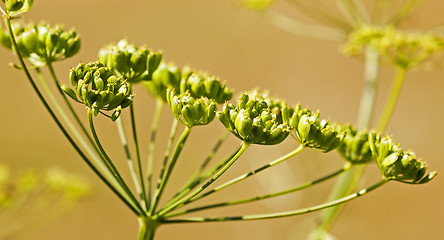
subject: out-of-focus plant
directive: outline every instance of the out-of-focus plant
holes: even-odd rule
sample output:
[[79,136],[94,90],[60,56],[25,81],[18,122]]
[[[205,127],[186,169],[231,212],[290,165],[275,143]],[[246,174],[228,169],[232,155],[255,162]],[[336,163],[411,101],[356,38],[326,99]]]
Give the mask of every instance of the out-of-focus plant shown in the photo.
[[19,231],[23,234],[28,234],[32,231],[57,217],[68,210],[75,204],[90,193],[90,185],[83,179],[77,176],[65,172],[57,168],[53,168],[43,171],[33,169],[29,169],[18,171],[13,171],[6,165],[0,162],[0,239],[12,239]]
[[[444,40],[432,31],[403,31],[400,27],[405,19],[409,17],[423,1],[417,0],[403,0],[397,1],[375,0],[370,1],[356,0],[337,0],[333,1],[289,0],[278,1],[250,0],[238,0],[241,7],[255,11],[276,27],[293,34],[320,39],[341,42],[341,53],[347,56],[363,56],[365,68],[364,73],[364,86],[356,122],[358,130],[346,130],[355,137],[346,136],[346,139],[356,138],[361,139],[365,138],[364,133],[373,126],[371,122],[375,103],[380,62],[384,60],[395,69],[395,77],[391,91],[381,117],[373,127],[379,131],[385,131],[395,107],[398,98],[407,72],[420,66],[425,65],[432,56],[442,52],[444,48]],[[366,165],[357,165],[341,177],[331,193],[330,199],[342,197],[354,191]],[[341,205],[329,209],[322,215],[320,223],[309,238],[314,240],[329,239],[328,232],[338,215]],[[284,2],[303,15],[313,21],[305,22],[281,13],[273,5],[277,2]],[[339,151],[344,158],[351,158],[355,160],[366,160],[370,157],[358,156],[356,150],[340,147]],[[360,145],[364,144],[366,153],[369,155],[368,144],[361,141]]]
[[[320,118],[320,113],[303,108],[299,104],[292,107],[285,101],[254,90],[242,92],[236,101],[231,100],[233,93],[218,77],[187,67],[182,68],[161,62],[162,54],[145,48],[132,45],[125,40],[107,46],[99,50],[99,62],[81,63],[71,70],[65,84],[59,81],[52,67],[52,63],[69,57],[79,50],[79,40],[75,31],[66,32],[60,27],[53,28],[47,24],[12,24],[17,14],[28,11],[33,1],[7,0],[2,12],[7,31],[0,31],[1,42],[15,53],[19,62],[16,68],[23,70],[28,80],[54,121],[75,150],[91,169],[138,218],[140,227],[139,239],[153,239],[158,226],[178,223],[258,220],[294,216],[332,207],[364,195],[390,181],[397,181],[412,184],[424,184],[434,178],[436,172],[426,173],[426,165],[411,152],[405,152],[388,137],[383,137],[377,131],[357,130],[350,126],[331,122]],[[190,208],[185,208],[190,204],[255,175],[295,156],[306,149],[312,149],[325,153],[338,149],[345,160],[343,167],[327,175],[283,191],[241,199]],[[208,217],[181,217],[186,214],[221,207],[253,202],[302,190],[349,171],[357,165],[363,165],[372,162],[376,163],[381,171],[381,180],[366,188],[315,206],[283,212],[238,216]],[[193,129],[207,126],[214,121],[220,122],[226,129],[201,165],[184,186],[168,201],[161,201],[169,180]],[[296,144],[294,150],[264,165],[214,187],[214,183],[236,162],[251,145],[277,145],[288,139]],[[135,119],[134,84],[143,84],[157,102],[152,122],[148,155],[143,161],[141,154]],[[117,159],[109,155],[102,143],[96,129],[95,118],[105,116],[115,122],[131,176],[133,189],[117,167]],[[154,159],[157,130],[162,109],[167,103],[174,118],[163,159]],[[231,154],[212,167],[208,167],[229,133],[235,136],[241,145]],[[41,71],[41,67],[47,67],[57,90],[70,113],[68,114],[54,96]],[[85,106],[88,126],[84,125],[76,111],[72,108],[70,99]],[[129,114],[132,142],[131,150],[121,115],[128,109]],[[153,179],[153,166],[156,162],[162,164],[156,185]],[[260,1],[254,8],[264,12],[272,1]],[[350,39],[350,52],[359,52],[362,47]],[[431,52],[440,50],[441,46],[437,37],[433,47],[427,47]],[[406,69],[416,64],[399,61],[395,53],[394,62],[403,62],[401,68]],[[180,123],[183,129],[178,140],[174,143]],[[36,83],[31,72],[33,68],[41,84]],[[416,62],[420,55],[412,54]],[[40,87],[45,88],[45,95],[40,91]],[[76,122],[71,122],[69,114],[74,118]],[[28,68],[27,59],[32,66]],[[247,5],[256,1],[247,1]]]

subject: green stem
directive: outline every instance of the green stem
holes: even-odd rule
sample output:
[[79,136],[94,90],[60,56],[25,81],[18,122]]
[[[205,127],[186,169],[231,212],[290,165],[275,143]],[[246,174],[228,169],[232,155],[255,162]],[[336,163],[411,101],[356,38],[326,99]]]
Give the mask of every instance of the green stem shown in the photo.
[[177,194],[176,193],[173,199],[174,199],[178,196],[186,189],[194,183],[199,178],[200,178],[203,171],[209,163],[214,157],[217,152],[221,146],[225,141],[227,137],[230,132],[226,130],[219,139],[207,157],[199,168],[193,175],[187,183],[179,190]]
[[139,173],[139,178],[141,190],[139,193],[141,201],[143,202],[141,206],[145,206],[146,211],[149,207],[149,206],[147,202],[147,195],[145,189],[144,178],[141,161],[140,154],[139,146],[136,128],[135,118],[134,103],[130,105],[131,126],[132,126],[133,139],[135,147],[136,156]]
[[[364,89],[361,98],[357,121],[357,125],[358,129],[362,129],[369,128],[371,124],[371,120],[373,115],[376,96],[376,91],[379,69],[379,54],[376,49],[369,46],[366,49],[365,54]],[[330,194],[329,199],[337,199],[345,196],[355,190],[365,169],[366,165],[354,165],[351,169],[344,174],[338,181]],[[312,233],[310,239],[314,240],[323,239],[325,234],[329,231],[340,212],[343,206],[337,206],[330,208],[323,213],[319,224]]]
[[160,224],[156,219],[152,219],[147,217],[143,217],[139,218],[139,240],[154,240],[155,232],[159,226]]
[[148,148],[147,172],[147,183],[148,187],[147,192],[147,203],[149,207],[151,205],[150,200],[151,200],[152,184],[152,177],[154,161],[154,155],[155,149],[158,124],[161,114],[163,106],[163,102],[161,99],[157,99],[156,104],[155,113],[153,117],[151,127],[150,142]]
[[227,157],[222,161],[211,169],[207,171],[201,176],[197,179],[188,185],[176,195],[166,204],[164,206],[161,211],[187,194],[193,189],[207,179],[213,175],[229,162],[240,150],[242,148],[240,147],[230,155]]
[[[21,54],[18,50],[16,41],[12,30],[11,23],[11,18],[5,14],[4,17],[5,23],[8,29],[9,34],[12,45],[12,48],[17,57],[24,72],[27,78],[33,89],[49,114],[63,134],[65,136],[72,146],[82,159],[93,171],[113,192],[117,196],[137,215],[140,215],[140,213],[136,206],[129,201],[127,195],[124,195],[119,185],[115,182],[116,186],[114,186],[96,167],[90,160],[83,152],[75,142],[63,126],[49,105],[37,86],[30,73],[25,63]],[[116,187],[120,188],[119,191]]]
[[282,30],[292,34],[301,36],[332,41],[343,41],[345,37],[344,33],[334,28],[327,27],[319,25],[303,23],[296,20],[288,17],[272,10],[267,10],[261,15],[265,20],[271,24]]
[[226,182],[203,194],[198,197],[193,198],[192,201],[191,200],[184,203],[183,205],[193,202],[207,196],[223,189],[236,183],[246,179],[256,174],[276,165],[296,155],[304,150],[306,148],[302,145],[300,145],[300,146],[291,152],[265,165],[245,174]]
[[381,132],[383,132],[387,126],[390,120],[400,93],[401,91],[404,80],[405,79],[406,69],[398,66],[396,69],[396,74],[394,83],[392,87],[392,88],[388,102],[387,102],[383,113],[379,121],[376,129]]
[[99,152],[92,139],[83,123],[81,121],[79,117],[68,100],[66,96],[61,88],[60,83],[58,80],[51,62],[47,62],[47,66],[54,82],[59,93],[62,97],[66,105],[79,126],[84,134],[87,138],[90,143],[95,149],[98,154]]
[[138,193],[141,200],[141,205],[144,206],[144,200],[142,191],[141,186],[139,183],[136,170],[128,145],[125,132],[123,123],[121,117],[119,117],[116,121],[119,135],[122,145],[124,149],[127,160],[128,167],[135,187],[137,192]]
[[79,141],[80,145],[85,149],[87,153],[92,159],[92,160],[100,169],[108,178],[112,178],[112,176],[96,154],[97,153],[102,159],[103,157],[93,142],[90,144],[93,145],[96,151],[96,153],[93,152],[91,148],[77,130],[71,120],[63,109],[58,102],[55,97],[48,85],[40,69],[39,68],[35,68],[38,77],[43,87],[49,98],[64,121],[73,134],[75,138]]
[[364,195],[380,187],[389,181],[384,179],[371,186],[360,191],[339,199],[322,204],[306,208],[290,211],[267,214],[250,215],[242,216],[220,217],[211,217],[207,218],[197,217],[186,218],[180,219],[166,220],[162,223],[180,223],[203,222],[239,221],[244,220],[258,220],[279,218],[286,217],[294,216],[308,213],[320,210],[334,206],[354,199]]
[[350,164],[348,164],[339,170],[327,175],[312,181],[307,182],[292,188],[282,191],[278,192],[244,199],[214,204],[199,207],[185,210],[178,212],[165,216],[165,218],[169,218],[197,211],[213,208],[226,206],[230,206],[257,201],[284,195],[287,194],[302,190],[306,188],[310,187],[325,181],[338,175],[344,172],[350,168]]
[[244,142],[242,142],[242,146],[235,156],[234,155],[227,164],[225,164],[223,168],[218,172],[209,180],[198,189],[184,198],[178,201],[166,208],[160,211],[159,211],[158,215],[161,216],[179,207],[183,206],[183,204],[187,202],[200,193],[204,190],[219,178],[222,174],[226,172],[231,165],[233,165],[238,158],[242,155],[249,146],[251,144]]
[[185,127],[184,131],[176,144],[175,148],[172,155],[170,163],[169,163],[165,173],[161,175],[161,181],[160,181],[156,190],[152,208],[151,209],[151,215],[153,214],[158,204],[162,194],[164,190],[176,163],[185,143],[190,133],[191,129],[190,127]]
[[131,191],[123,179],[119,172],[110,158],[104,149],[98,137],[94,126],[93,117],[93,111],[92,109],[88,109],[88,120],[93,137],[98,147],[105,159],[105,164],[108,168],[110,172],[112,172],[113,176],[116,180],[122,187],[125,192],[137,207],[140,212],[144,214],[145,214],[143,210],[136,199]]

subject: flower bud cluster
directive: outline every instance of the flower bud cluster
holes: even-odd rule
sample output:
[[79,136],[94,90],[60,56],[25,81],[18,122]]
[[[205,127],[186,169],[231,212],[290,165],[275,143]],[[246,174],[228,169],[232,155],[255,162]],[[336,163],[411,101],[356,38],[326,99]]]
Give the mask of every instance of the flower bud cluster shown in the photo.
[[342,141],[344,136],[343,132],[339,131],[328,121],[319,119],[319,113],[313,113],[307,109],[302,109],[298,103],[295,108],[287,107],[283,107],[283,121],[287,123],[294,132],[297,141],[304,146],[327,152],[331,151],[337,148]]
[[[67,32],[61,26],[57,25],[53,27],[45,23],[41,23],[37,25],[31,23],[26,25],[22,24],[17,24],[13,25],[13,30],[16,37],[17,47],[24,58],[28,58],[34,66],[43,66],[51,62],[58,61],[74,56],[80,49],[81,41],[74,30]],[[2,41],[1,41],[6,47],[11,48],[11,43],[9,39],[9,34],[3,32],[0,37]]]
[[167,89],[174,89],[177,94],[189,92],[190,96],[197,99],[198,98],[205,97],[209,99],[213,99],[218,104],[224,103],[232,98],[232,91],[227,87],[225,83],[216,78],[205,73],[198,72],[188,67],[179,68],[173,64],[166,64],[162,63],[154,73],[151,81],[144,83],[147,88],[153,95],[166,101],[166,95]]
[[248,143],[266,145],[272,145],[280,143],[289,135],[290,131],[287,125],[280,120],[275,113],[273,113],[267,103],[267,99],[258,97],[257,94],[251,94],[247,92],[241,95],[236,106],[227,102],[221,111],[217,113],[219,119],[227,129],[240,139]]
[[173,64],[168,64],[162,63],[154,73],[153,73],[151,81],[144,82],[144,85],[149,91],[152,94],[157,98],[159,98],[166,102],[166,95],[167,89],[173,89],[178,92],[180,88],[180,84],[182,77],[182,70]]
[[99,52],[99,61],[112,69],[117,73],[128,80],[128,82],[133,83],[151,80],[152,75],[159,65],[161,61],[162,55],[160,52],[154,52],[144,47],[138,48],[128,42],[124,39],[115,44],[111,44],[103,48]]
[[2,0],[5,4],[5,10],[7,15],[13,17],[11,16],[16,16],[23,13],[28,12],[31,7],[33,3],[33,0]]
[[369,136],[368,130],[362,130],[358,131],[353,127],[349,125],[342,126],[340,125],[336,125],[339,131],[343,131],[345,135],[343,140],[340,144],[337,149],[340,154],[344,159],[353,164],[362,164],[370,162],[374,159],[372,153],[370,149]]
[[70,74],[70,80],[71,84],[74,88],[74,90],[65,85],[61,86],[64,92],[76,101],[84,104],[93,111],[93,112],[96,117],[100,110],[113,111],[111,118],[114,121],[120,116],[121,110],[131,105],[133,100],[134,96],[130,91],[130,87],[127,81],[121,77],[116,75],[113,70],[98,62],[86,64],[80,64],[75,68],[71,69]]
[[436,171],[430,173],[426,175],[426,163],[416,158],[415,152],[405,151],[389,137],[382,137],[378,134],[372,133],[369,136],[371,150],[382,173],[386,179],[413,184],[423,184],[428,182],[435,177]]
[[365,48],[369,46],[375,49],[383,56],[398,66],[404,68],[408,68],[413,67],[420,63],[433,54],[444,50],[444,39],[430,33],[407,33],[399,31],[392,26],[385,26],[381,27],[364,25],[350,34],[347,42],[343,47],[344,52],[349,55],[355,55],[362,54]]
[[183,92],[189,91],[191,95],[196,98],[202,97],[206,97],[215,100],[219,104],[224,103],[232,98],[232,91],[227,87],[225,83],[216,78],[205,73],[196,72],[192,70],[188,69],[184,69],[182,78],[180,86],[180,91]]
[[205,97],[195,98],[191,96],[188,92],[177,94],[174,89],[167,89],[167,101],[176,119],[180,122],[188,127],[191,127],[199,125],[206,125],[210,123],[214,118],[216,114],[217,105],[214,99],[209,99]]

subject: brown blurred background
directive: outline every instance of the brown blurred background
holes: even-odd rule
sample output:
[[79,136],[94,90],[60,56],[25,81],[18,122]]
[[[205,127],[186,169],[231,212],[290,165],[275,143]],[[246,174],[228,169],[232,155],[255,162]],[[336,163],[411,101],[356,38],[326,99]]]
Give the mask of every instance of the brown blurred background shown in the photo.
[[[69,68],[80,62],[95,61],[99,48],[124,37],[137,45],[145,44],[153,49],[164,49],[164,58],[182,66],[188,64],[220,76],[237,92],[256,87],[269,90],[272,96],[278,96],[294,104],[299,102],[313,110],[320,109],[321,116],[340,122],[354,123],[363,82],[362,77],[363,67],[361,61],[344,57],[338,51],[339,43],[309,39],[288,34],[268,24],[255,13],[237,9],[233,1],[178,0],[124,1],[87,0],[66,1],[46,0],[36,2],[30,13],[24,15],[27,22],[45,20],[52,24],[61,23],[68,28],[75,27],[82,39],[82,50],[74,58],[55,65],[58,75],[65,83]],[[16,61],[9,51],[0,48],[0,59],[2,116],[0,120],[0,160],[18,168],[32,167],[43,168],[56,165],[71,172],[83,175],[91,181],[95,190],[94,194],[67,214],[34,234],[21,238],[39,240],[118,239],[136,239],[138,226],[136,218],[92,173],[73,150],[52,121],[21,72],[7,67],[9,62]],[[443,239],[442,226],[444,218],[442,176],[438,175],[435,180],[423,187],[391,183],[369,195],[349,203],[331,232],[340,240],[409,239]],[[444,169],[444,160],[441,152],[444,142],[443,107],[444,69],[409,73],[396,110],[387,131],[406,149],[412,149],[429,164],[429,169]],[[304,239],[315,224],[318,213],[274,220],[201,224],[182,224],[163,226],[159,230],[155,239],[255,239]],[[287,188],[330,172],[343,165],[336,153],[322,154],[308,149],[301,155],[254,178],[201,201],[206,203],[240,198]],[[323,202],[333,184],[329,182],[313,189],[291,195],[253,204],[202,212],[206,216],[217,216],[261,213],[290,210]],[[171,196],[206,155],[222,131],[220,124],[214,123],[211,127],[194,129],[167,189],[164,200]],[[293,149],[295,145],[292,140],[277,147],[251,147],[223,179],[229,179],[272,160]],[[432,27],[444,23],[442,12],[444,5],[441,0],[429,0],[403,25],[416,28]],[[139,131],[145,157],[149,128],[154,102],[142,89],[137,89],[136,106]],[[127,169],[117,136],[117,130],[109,120],[101,119],[97,122],[101,138],[120,168]],[[391,67],[382,67],[376,111],[378,117],[385,101],[393,74]],[[161,123],[159,151],[155,154],[159,160],[163,153],[171,119],[170,112],[164,111]],[[368,169],[361,187],[371,185],[380,175],[373,165]],[[239,141],[232,137],[224,146],[219,158],[232,151]],[[86,115],[84,108],[77,105],[78,112]]]

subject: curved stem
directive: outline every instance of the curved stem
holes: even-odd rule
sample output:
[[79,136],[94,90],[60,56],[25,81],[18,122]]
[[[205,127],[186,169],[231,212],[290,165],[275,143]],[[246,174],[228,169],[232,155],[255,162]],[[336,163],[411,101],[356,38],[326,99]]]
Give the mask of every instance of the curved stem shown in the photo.
[[105,166],[102,161],[99,160],[99,157],[103,159],[103,157],[100,153],[94,142],[90,142],[96,151],[96,153],[93,152],[91,148],[77,130],[71,120],[56,99],[54,95],[46,82],[45,78],[41,72],[40,68],[35,68],[38,77],[45,91],[55,108],[69,128],[74,136],[90,157],[91,157],[93,162],[99,167],[102,172],[106,174],[108,178],[112,178],[112,175],[109,174],[109,172]]
[[139,145],[137,135],[135,119],[134,107],[134,103],[130,105],[130,110],[131,122],[133,137],[135,148],[137,162],[139,173],[139,178],[141,191],[139,192],[140,198],[142,202],[142,206],[145,206],[146,211],[149,207],[147,203],[147,197],[145,189],[144,181],[144,177],[142,167],[140,155]]
[[300,146],[291,152],[265,165],[245,174],[226,182],[203,194],[191,200],[184,203],[183,205],[185,205],[191,202],[193,202],[207,196],[223,189],[236,183],[246,179],[256,174],[276,165],[296,155],[304,150],[306,148],[302,145],[300,145]]
[[[371,124],[371,120],[374,113],[374,108],[376,97],[377,84],[379,71],[379,53],[373,47],[367,46],[365,53],[364,89],[361,97],[357,120],[357,125],[358,129],[362,129],[369,128]],[[338,180],[330,194],[329,199],[337,199],[347,195],[355,190],[365,169],[366,165],[355,165],[342,176]],[[310,239],[323,239],[325,235],[333,225],[343,206],[335,206],[326,210],[322,215],[319,224],[313,232]]]
[[179,219],[168,220],[164,220],[164,223],[180,223],[203,222],[239,221],[244,220],[258,220],[278,218],[294,216],[308,213],[320,210],[334,206],[354,199],[364,195],[380,187],[389,181],[384,179],[371,186],[360,191],[342,198],[322,204],[306,208],[290,211],[267,214],[250,215],[242,216],[220,217],[208,217],[210,218],[195,217]]
[[114,164],[104,149],[98,137],[94,126],[93,117],[93,111],[92,109],[88,109],[88,120],[93,137],[98,147],[105,159],[105,164],[112,173],[115,179],[117,180],[124,190],[129,197],[137,207],[139,211],[145,214],[138,202],[118,171]]
[[142,190],[137,177],[136,168],[133,161],[128,145],[124,128],[123,123],[120,117],[116,120],[119,135],[122,145],[124,149],[127,160],[128,167],[135,187],[137,192],[138,193],[141,200],[141,205],[144,206],[144,200]]
[[[113,192],[117,196],[137,215],[140,215],[140,213],[136,206],[128,200],[128,196],[123,194],[119,184],[113,181],[116,186],[115,186],[105,177],[103,175],[77,145],[63,126],[49,105],[37,86],[30,73],[25,63],[21,54],[18,50],[16,41],[12,30],[11,23],[11,18],[5,14],[3,17],[7,26],[14,53],[15,53],[26,76],[33,89],[36,93],[39,99],[47,110],[51,117],[75,150],[80,156],[82,159],[93,171]],[[119,190],[116,188],[120,188]]]
[[383,132],[387,126],[390,120],[400,93],[405,78],[406,70],[405,68],[397,66],[396,70],[396,74],[394,83],[392,87],[392,88],[388,102],[387,102],[383,113],[379,121],[376,129],[379,131]]
[[151,201],[152,183],[152,177],[154,161],[154,155],[155,149],[158,124],[161,114],[163,106],[163,102],[161,99],[157,99],[156,104],[155,113],[152,120],[151,129],[150,140],[148,148],[147,173],[147,183],[148,187],[147,192],[147,205],[150,206],[151,204],[150,199]]
[[229,162],[240,150],[242,148],[240,147],[230,155],[227,157],[222,161],[211,169],[207,171],[201,176],[197,179],[189,184],[175,196],[166,204],[164,206],[161,210],[162,211],[167,207],[190,192],[190,191],[196,187],[204,181],[213,175]]
[[350,166],[348,163],[346,166],[337,171],[325,176],[312,181],[307,182],[292,188],[282,191],[278,192],[244,199],[214,204],[199,207],[185,210],[178,212],[165,216],[165,218],[169,218],[197,211],[213,208],[226,206],[230,206],[257,201],[284,195],[287,194],[302,190],[306,188],[310,187],[325,181],[338,175],[344,172],[350,168]]
[[179,207],[183,206],[183,204],[187,202],[193,198],[195,196],[204,190],[219,178],[222,174],[226,172],[231,165],[233,165],[236,160],[241,156],[248,147],[251,144],[244,142],[242,142],[242,146],[235,156],[234,155],[227,164],[225,164],[223,168],[218,172],[209,180],[198,189],[184,198],[178,201],[166,208],[160,211],[159,211],[158,215],[161,216]]
[[190,133],[191,129],[190,127],[185,127],[184,131],[176,144],[175,148],[172,155],[171,160],[165,173],[163,174],[156,190],[153,202],[153,205],[151,209],[151,214],[154,213],[163,192],[176,163],[185,143]]
[[48,68],[54,82],[59,93],[62,97],[66,105],[75,119],[77,123],[86,137],[90,143],[95,149],[98,154],[99,152],[92,139],[85,127],[83,123],[81,121],[79,117],[74,110],[72,106],[68,100],[65,94],[64,94],[54,70],[53,65],[52,67],[52,62],[48,62],[47,65]]

